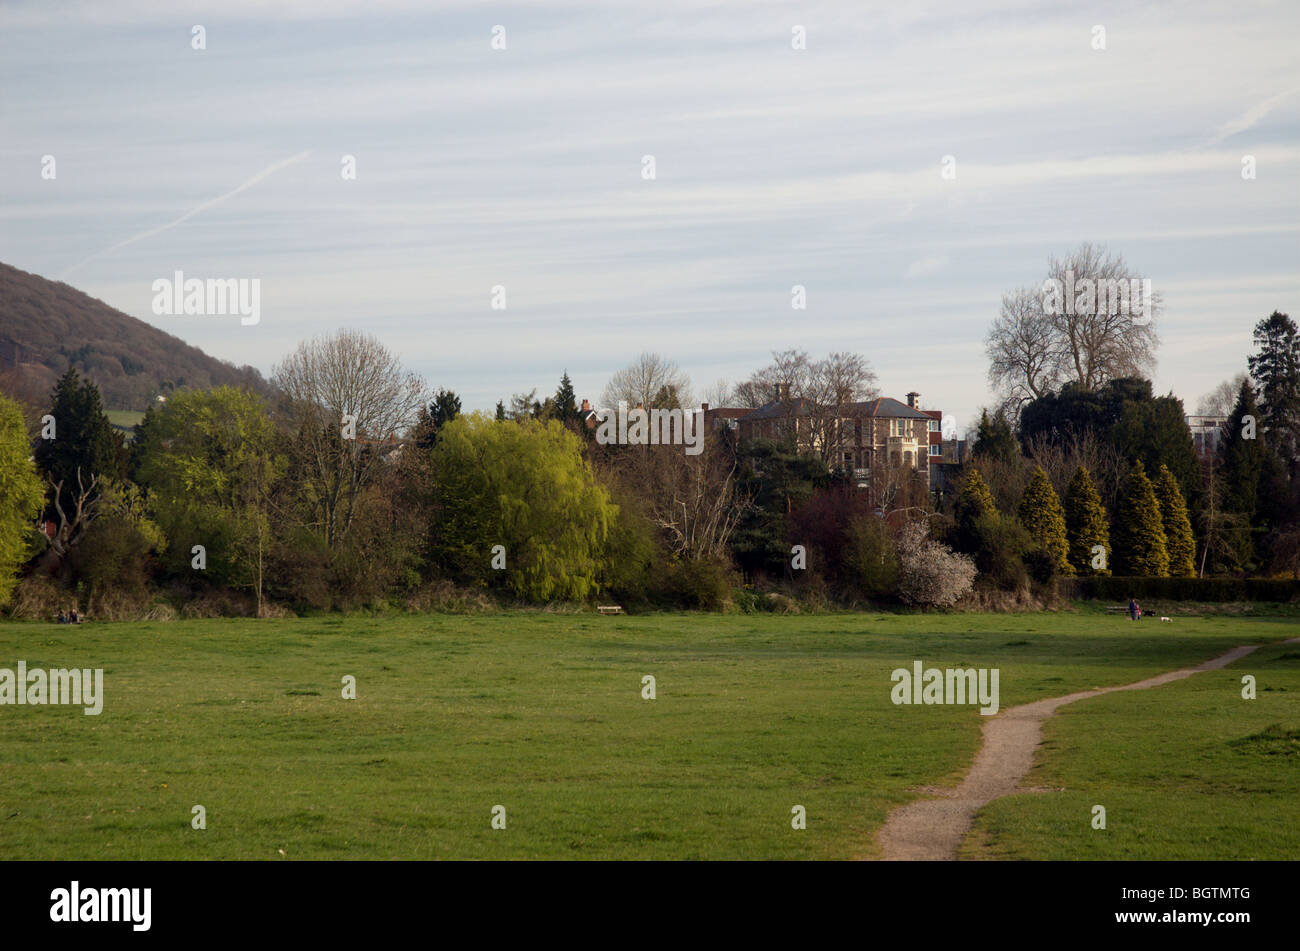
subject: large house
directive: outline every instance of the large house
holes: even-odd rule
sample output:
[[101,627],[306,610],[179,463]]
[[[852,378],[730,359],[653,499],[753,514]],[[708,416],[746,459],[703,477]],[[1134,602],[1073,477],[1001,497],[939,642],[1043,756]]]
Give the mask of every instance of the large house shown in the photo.
[[[713,407],[704,402],[700,409],[707,432],[732,431],[742,441],[758,439],[783,439],[793,434],[801,451],[818,453],[830,468],[841,468],[853,474],[858,484],[865,487],[874,467],[916,470],[931,486],[942,484],[941,465],[958,466],[964,461],[965,441],[950,440],[945,444],[941,430],[942,410],[921,409],[919,392],[906,393],[906,403],[890,398],[845,403],[832,407],[822,407],[805,398],[791,398],[788,384],[776,384],[772,400],[759,408]],[[588,400],[582,400],[579,416],[587,429],[596,427],[596,412]]]
[[1202,459],[1212,458],[1215,454],[1223,431],[1228,421],[1227,416],[1187,415],[1185,419],[1191,433],[1197,455]]
[[[852,471],[861,483],[868,479],[871,468],[878,466],[915,469],[929,481],[931,463],[940,461],[943,456],[941,425],[942,411],[921,409],[919,392],[907,393],[906,403],[890,398],[845,403],[834,407],[821,407],[806,399],[791,399],[786,385],[778,384],[772,401],[737,418],[736,424],[741,440],[762,438],[777,439],[793,435],[801,450],[819,453],[830,467]],[[734,410],[714,410],[710,412],[732,414]]]

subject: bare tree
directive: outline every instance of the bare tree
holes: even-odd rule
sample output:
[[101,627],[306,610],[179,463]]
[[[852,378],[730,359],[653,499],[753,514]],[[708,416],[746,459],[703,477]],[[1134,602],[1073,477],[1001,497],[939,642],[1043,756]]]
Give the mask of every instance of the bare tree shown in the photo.
[[705,389],[702,399],[714,407],[725,407],[734,405],[736,401],[735,388],[727,379],[720,379]]
[[65,511],[62,504],[64,479],[56,483],[47,475],[47,481],[53,490],[53,504],[58,521],[53,538],[42,532],[42,536],[46,539],[48,551],[56,564],[60,564],[80,541],[95,518],[99,497],[95,490],[99,483],[98,475],[91,475],[88,485],[82,477],[81,468],[77,467],[77,492],[69,497],[71,512]]
[[603,399],[607,407],[615,407],[621,400],[634,408],[639,405],[648,408],[682,408],[694,405],[690,379],[674,362],[656,353],[644,352],[629,365],[613,374],[603,392]]
[[1197,414],[1205,416],[1219,416],[1226,417],[1231,416],[1238,395],[1243,384],[1249,382],[1249,376],[1244,372],[1238,374],[1229,380],[1225,380],[1207,394],[1202,397],[1198,405]]
[[616,467],[643,501],[646,517],[663,533],[673,553],[686,560],[725,559],[729,540],[740,520],[751,506],[751,499],[738,489],[736,481],[737,462],[715,433],[706,433],[704,451],[696,455],[685,455],[677,445],[634,446],[617,455]]
[[1093,391],[1112,378],[1143,375],[1151,370],[1159,340],[1154,327],[1162,306],[1162,296],[1130,269],[1121,256],[1108,254],[1105,248],[1086,243],[1063,259],[1050,258],[1047,277],[1038,292],[1022,288],[1003,296],[1002,310],[986,337],[990,381],[1016,403],[1036,398],[1066,382],[1076,382]]
[[531,418],[535,415],[540,404],[536,398],[537,391],[535,387],[527,393],[518,393],[511,395],[510,404],[507,414],[509,419],[518,422]]
[[796,421],[801,439],[806,437],[807,445],[829,466],[840,465],[844,448],[853,444],[856,432],[856,418],[861,415],[859,403],[878,396],[877,378],[868,361],[860,355],[848,352],[833,352],[821,360],[810,359],[806,351],[792,350],[773,352],[773,362],[736,387],[738,399],[742,406],[760,407],[776,400],[781,403],[786,414]]
[[1060,358],[1059,345],[1050,320],[1043,310],[1041,293],[1025,288],[1020,288],[1003,296],[1001,311],[986,336],[986,349],[989,359],[989,379],[994,389],[1002,391],[1015,410],[1025,402],[1043,396],[1055,386],[1059,373]]
[[418,376],[403,369],[398,359],[371,336],[345,329],[332,336],[306,341],[274,369],[273,381],[285,397],[294,423],[301,475],[309,484],[305,495],[316,510],[320,529],[331,547],[348,533],[359,495],[371,481],[385,449],[412,424],[426,397],[426,388]]

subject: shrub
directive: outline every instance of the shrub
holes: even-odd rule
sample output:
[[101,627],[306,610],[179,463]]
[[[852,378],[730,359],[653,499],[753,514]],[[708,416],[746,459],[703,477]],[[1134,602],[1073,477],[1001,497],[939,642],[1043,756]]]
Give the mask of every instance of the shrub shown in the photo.
[[885,600],[896,596],[899,562],[897,550],[884,520],[870,514],[856,516],[847,527],[842,557],[844,572],[844,589],[849,595],[874,600]]
[[945,545],[930,538],[926,525],[921,521],[909,525],[904,529],[898,545],[899,568],[898,581],[899,596],[907,603],[924,606],[945,606],[953,604],[971,590],[976,573],[975,565],[970,558],[954,552]]

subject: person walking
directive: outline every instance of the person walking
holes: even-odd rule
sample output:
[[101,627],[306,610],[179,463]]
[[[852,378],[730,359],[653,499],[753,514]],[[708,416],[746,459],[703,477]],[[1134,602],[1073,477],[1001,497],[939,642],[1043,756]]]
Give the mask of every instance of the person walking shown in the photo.
[[1140,610],[1138,604],[1135,599],[1131,598],[1129,604],[1129,612],[1131,620],[1136,621],[1140,615]]

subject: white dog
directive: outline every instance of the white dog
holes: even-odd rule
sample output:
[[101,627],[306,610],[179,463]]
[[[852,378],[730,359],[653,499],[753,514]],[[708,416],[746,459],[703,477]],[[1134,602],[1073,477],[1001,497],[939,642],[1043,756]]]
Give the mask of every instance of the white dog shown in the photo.
[[1171,618],[1162,616],[1160,619],[1163,622],[1171,622]]

